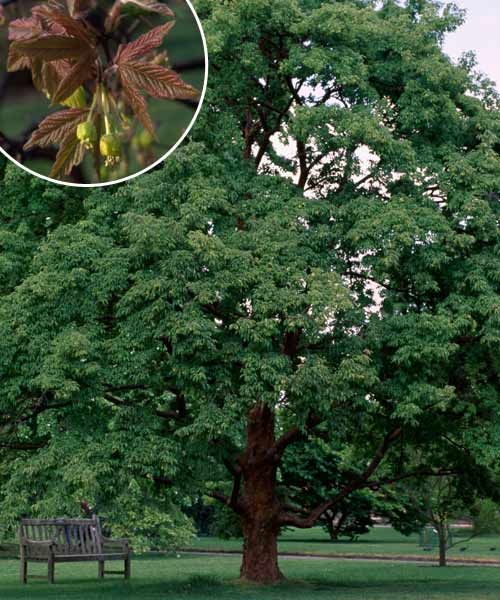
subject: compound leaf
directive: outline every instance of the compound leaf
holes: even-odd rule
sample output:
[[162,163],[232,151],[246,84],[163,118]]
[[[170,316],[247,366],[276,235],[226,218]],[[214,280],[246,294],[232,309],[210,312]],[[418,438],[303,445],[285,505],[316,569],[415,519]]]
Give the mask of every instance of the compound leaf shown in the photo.
[[28,141],[24,146],[24,150],[29,150],[36,146],[44,147],[60,143],[67,138],[70,133],[75,134],[78,124],[85,121],[89,109],[82,109],[70,108],[51,114],[40,123],[37,129],[33,132]]
[[45,35],[45,36],[15,41],[11,44],[11,48],[23,55],[33,59],[39,58],[45,61],[50,61],[68,58],[79,58],[83,52],[88,52],[88,44],[79,38],[60,35]]
[[85,153],[85,149],[76,136],[76,131],[71,131],[62,142],[57,153],[56,160],[50,173],[51,177],[58,178],[68,175],[74,166],[78,165],[83,160]]
[[174,25],[175,21],[171,21],[160,26],[158,26],[140,36],[132,42],[125,44],[121,44],[118,48],[115,58],[115,63],[118,64],[136,59],[142,57],[150,51],[155,49],[161,45],[165,37]]

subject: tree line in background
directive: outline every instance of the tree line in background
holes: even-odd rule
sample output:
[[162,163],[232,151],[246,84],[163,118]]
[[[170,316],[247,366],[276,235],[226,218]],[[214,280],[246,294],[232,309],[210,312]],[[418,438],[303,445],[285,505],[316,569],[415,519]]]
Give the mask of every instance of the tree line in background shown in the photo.
[[[442,50],[443,37],[461,24],[464,16],[456,7],[426,0],[372,2],[368,0],[239,0],[198,0],[195,4],[208,38],[211,69],[205,105],[191,138],[159,170],[128,185],[88,192],[51,186],[9,167],[0,187],[0,513],[13,527],[19,515],[72,514],[83,498],[107,515],[116,535],[133,533],[137,545],[186,541],[193,530],[182,507],[201,494],[218,501],[237,516],[245,543],[240,576],[262,584],[280,580],[276,536],[285,527],[309,528],[351,508],[362,528],[377,502],[399,528],[415,526],[409,506],[429,507],[442,525],[450,507],[473,507],[480,498],[498,500],[500,311],[499,288],[500,99],[492,83],[479,74],[470,54],[454,65]],[[437,493],[433,481],[449,484]]]

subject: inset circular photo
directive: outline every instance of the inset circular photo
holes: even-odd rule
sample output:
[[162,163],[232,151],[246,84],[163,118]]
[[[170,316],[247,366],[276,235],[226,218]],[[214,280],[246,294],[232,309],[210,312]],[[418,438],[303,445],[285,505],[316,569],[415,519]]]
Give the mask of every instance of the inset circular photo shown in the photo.
[[206,84],[208,61],[204,36],[199,20],[189,0],[2,0],[0,39],[0,150],[19,166],[36,175],[65,185],[96,186],[117,183],[138,175],[153,167],[167,157],[188,133],[200,110]]

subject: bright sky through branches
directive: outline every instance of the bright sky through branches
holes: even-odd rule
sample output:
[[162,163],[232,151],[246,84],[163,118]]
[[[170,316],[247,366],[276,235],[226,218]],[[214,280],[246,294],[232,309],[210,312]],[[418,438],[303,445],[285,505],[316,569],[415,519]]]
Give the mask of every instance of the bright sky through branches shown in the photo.
[[471,50],[476,53],[480,69],[483,72],[497,83],[497,88],[500,90],[500,2],[496,0],[454,0],[458,6],[467,10],[466,23],[456,32],[447,36],[444,50],[453,58],[457,58],[465,51]]

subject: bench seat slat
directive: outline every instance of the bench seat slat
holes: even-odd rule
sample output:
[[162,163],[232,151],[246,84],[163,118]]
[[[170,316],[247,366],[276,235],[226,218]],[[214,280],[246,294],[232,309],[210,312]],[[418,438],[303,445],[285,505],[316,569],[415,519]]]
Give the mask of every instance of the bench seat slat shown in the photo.
[[84,555],[79,554],[75,555],[65,554],[67,555],[55,555],[54,558],[55,562],[76,562],[81,561],[120,560],[124,559],[127,555],[124,553],[114,553],[112,554]]

